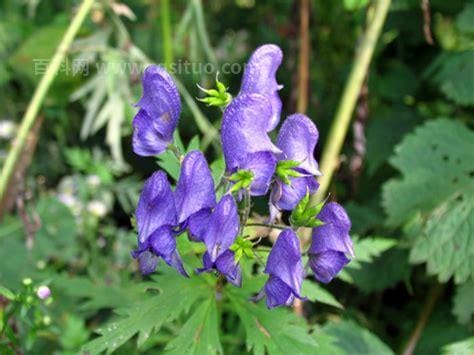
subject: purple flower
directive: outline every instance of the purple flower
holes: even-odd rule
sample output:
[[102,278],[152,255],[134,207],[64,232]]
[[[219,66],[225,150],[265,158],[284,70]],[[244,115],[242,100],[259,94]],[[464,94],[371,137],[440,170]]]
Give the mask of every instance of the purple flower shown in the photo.
[[208,223],[205,227],[200,229],[202,235],[196,237],[205,243],[207,250],[203,257],[203,268],[196,270],[200,272],[210,271],[214,268],[224,275],[232,284],[240,285],[241,276],[240,267],[234,262],[234,253],[228,249],[234,242],[239,230],[239,219],[237,206],[234,199],[231,195],[224,195],[212,213],[207,219]]
[[249,154],[240,166],[240,169],[245,170],[251,171],[254,175],[253,180],[250,186],[250,194],[253,196],[261,196],[265,195],[268,191],[270,186],[277,162],[277,160],[272,152],[266,151]]
[[301,164],[297,167],[308,174],[316,176],[321,175],[318,169],[318,164],[314,157],[314,150],[318,140],[319,134],[315,124],[306,116],[302,114],[292,114],[284,122],[279,132],[276,145],[283,152],[279,156],[279,160],[292,160],[300,163]]
[[[281,50],[278,46],[271,44],[267,44],[259,47],[254,51],[245,68],[242,80],[241,89],[239,95],[256,93],[267,97],[270,101],[272,108],[272,113],[269,120],[266,120],[266,132],[271,131],[277,126],[280,119],[282,104],[277,91],[283,87],[276,82],[276,72],[282,61],[283,54]],[[260,117],[255,117],[255,119],[260,119]]]
[[300,294],[304,275],[300,249],[300,244],[295,232],[288,228],[281,232],[268,257],[267,263],[264,272],[269,274],[269,278],[264,287],[257,298],[262,298],[264,293],[267,297],[266,302],[268,308],[292,304],[295,297],[302,298]]
[[160,257],[170,266],[175,268],[184,276],[188,276],[185,270],[180,256],[177,250],[175,232],[172,228],[172,226],[166,225],[155,230],[144,243],[139,243],[138,249],[132,252],[132,256],[139,260],[140,269],[143,274],[148,274],[154,272],[157,266]]
[[226,166],[228,173],[233,173],[240,169],[246,169],[251,170],[254,174],[254,181],[251,187],[254,195],[263,195],[267,192],[269,183],[273,174],[276,161],[271,153],[282,153],[272,142],[266,131],[272,112],[270,101],[263,96],[258,94],[252,94],[250,95],[240,95],[231,102],[224,112],[221,138]]
[[172,190],[165,173],[159,170],[153,174],[145,183],[139,199],[135,215],[138,232],[138,239],[140,243],[145,243],[152,233],[161,226],[175,226],[177,222],[177,215]]
[[185,157],[181,166],[181,170],[175,192],[175,198],[176,208],[178,212],[178,223],[182,223],[189,219],[192,215],[203,210],[210,210],[216,205],[216,200],[214,188],[214,184],[210,169],[204,156],[200,151],[190,151]]
[[345,256],[348,254],[354,256],[352,242],[349,235],[351,224],[348,216],[343,207],[336,203],[332,202],[325,205],[317,217],[325,224],[313,229],[312,238],[312,242],[309,251],[309,264],[314,273],[315,278],[324,283],[330,282],[342,269],[350,260]]
[[277,140],[277,146],[281,149],[282,153],[277,156],[280,161],[291,160],[299,163],[299,165],[293,169],[302,175],[298,177],[289,177],[291,184],[286,184],[277,178],[273,186],[270,201],[273,206],[280,210],[290,210],[294,209],[301,199],[305,196],[307,192],[314,194],[319,186],[313,175],[320,175],[317,162],[314,157],[314,150],[317,143],[319,134],[315,125],[308,117],[302,114],[295,114],[288,117],[284,122],[280,130]]
[[227,250],[223,253],[212,263],[209,253],[207,251],[203,256],[203,268],[197,269],[198,273],[211,271],[215,269],[220,273],[225,276],[228,281],[237,287],[241,287],[242,277],[241,269],[239,264],[235,262],[235,257],[234,252],[230,250]]
[[311,176],[303,176],[301,177],[290,177],[290,184],[286,184],[279,179],[276,179],[273,185],[270,197],[271,203],[279,210],[285,210],[289,211],[294,209],[300,201],[308,192],[312,194],[316,192],[320,184]]
[[157,171],[146,181],[142,191],[135,214],[138,232],[138,249],[132,252],[132,256],[139,261],[140,269],[143,274],[148,274],[153,272],[156,268],[159,257],[163,258],[169,265],[174,267],[181,273],[186,276],[180,257],[176,249],[176,245],[174,228],[177,223],[177,215],[172,190],[165,173],[161,171]]
[[166,70],[159,66],[155,65],[151,65],[145,69],[142,80],[143,88],[143,93],[142,97],[136,105],[140,108],[133,121],[134,134],[133,135],[133,149],[136,154],[144,156],[153,156],[162,153],[173,140],[173,133],[176,128],[181,110],[181,105],[179,93],[173,80]]

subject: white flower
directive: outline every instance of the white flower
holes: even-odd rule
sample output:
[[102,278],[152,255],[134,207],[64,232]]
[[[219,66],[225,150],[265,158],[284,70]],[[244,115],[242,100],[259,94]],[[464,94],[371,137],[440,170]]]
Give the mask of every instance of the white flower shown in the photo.
[[6,139],[10,139],[14,137],[17,126],[16,125],[13,121],[7,120],[4,120],[0,121],[0,138]]
[[107,208],[104,202],[97,200],[93,200],[88,203],[87,207],[87,211],[93,215],[97,217],[101,217],[105,216],[107,212]]
[[95,175],[89,175],[88,177],[87,175],[86,181],[89,186],[93,188],[97,188],[101,183],[101,180],[99,176]]

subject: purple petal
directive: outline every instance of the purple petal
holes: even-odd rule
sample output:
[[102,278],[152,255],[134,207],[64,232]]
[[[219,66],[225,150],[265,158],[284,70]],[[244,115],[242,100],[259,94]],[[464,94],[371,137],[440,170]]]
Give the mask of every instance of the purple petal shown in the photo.
[[165,151],[167,147],[172,141],[172,137],[165,136],[163,126],[159,120],[152,120],[144,110],[140,109],[136,115],[133,121],[134,134],[133,135],[133,149],[136,154],[143,156],[154,156],[160,154]]
[[241,287],[242,276],[240,266],[239,264],[235,262],[234,252],[230,251],[231,250],[227,250],[219,256],[215,262],[215,266],[218,271],[225,276],[229,282],[238,287]]
[[281,232],[268,257],[265,272],[278,278],[287,285],[295,296],[300,297],[301,286],[304,275],[300,249],[300,242],[295,232],[288,228]]
[[271,117],[267,122],[266,131],[272,131],[278,124],[280,118],[282,103],[278,93],[282,86],[278,85],[276,78],[276,72],[282,61],[283,54],[279,46],[268,44],[259,47],[254,51],[245,68],[242,80],[241,90],[239,95],[257,93],[265,96],[270,100],[272,108],[272,113]]
[[267,298],[266,301],[267,306],[269,309],[280,306],[285,305],[291,305],[294,299],[294,295],[291,288],[284,282],[279,278],[275,276],[271,275],[270,276],[264,287],[264,290]]
[[177,250],[176,241],[175,236],[171,227],[169,226],[163,226],[152,233],[149,239],[149,244],[152,251],[155,255],[162,257],[165,262],[170,266],[175,268],[184,276],[188,276],[185,270],[180,256]]
[[238,167],[245,162],[249,154],[265,151],[276,153],[282,153],[272,142],[270,138],[266,132],[266,128],[272,115],[272,110],[270,101],[261,95],[255,94],[249,95],[240,95],[233,100],[226,109],[223,116],[222,131],[222,145],[227,168],[228,172]]
[[133,122],[134,131],[133,142],[133,148],[136,154],[144,156],[151,156],[159,154],[165,150],[167,145],[173,141],[173,133],[177,125],[181,109],[181,104],[178,90],[173,80],[166,70],[159,66],[151,65],[145,69],[142,80],[143,88],[143,94],[137,105],[140,109]]
[[284,153],[280,156],[280,160],[292,160],[302,163],[297,167],[308,173],[314,175],[321,175],[318,169],[318,164],[314,157],[314,150],[318,140],[319,134],[317,129],[313,122],[306,116],[302,114],[293,114],[285,120],[280,130],[277,141],[277,145]]
[[139,263],[139,267],[142,274],[145,275],[153,273],[156,269],[158,262],[158,257],[149,251],[147,250],[145,251],[140,253],[136,256],[138,259]]
[[193,214],[205,208],[213,208],[216,203],[213,178],[204,155],[199,151],[190,151],[185,157],[182,163],[181,170],[175,193],[175,198],[176,208],[178,212],[178,223],[182,223]]
[[217,205],[210,218],[210,222],[207,227],[203,239],[212,262],[213,262],[232,245],[239,231],[239,219],[237,207],[234,198],[230,195],[224,195]]
[[276,166],[277,160],[274,155],[270,152],[259,152],[248,155],[247,159],[244,161],[240,167],[240,169],[252,171],[254,175],[254,179],[250,186],[250,194],[254,196],[262,196],[267,194],[273,175]]
[[278,179],[277,178],[272,188],[270,199],[271,203],[279,210],[293,210],[308,191],[311,194],[315,193],[319,186],[318,182],[314,178],[313,176],[306,176],[302,177],[290,177],[291,184],[287,185]]
[[208,272],[214,270],[214,264],[210,258],[210,256],[208,252],[206,251],[203,255],[203,267],[201,268],[196,269],[196,273],[201,274],[199,273]]
[[145,183],[139,199],[135,215],[138,229],[138,238],[140,243],[145,243],[151,233],[161,226],[168,225],[176,225],[176,212],[174,200],[171,187],[164,172],[158,171],[153,174]]
[[316,254],[330,250],[337,251],[351,255],[353,255],[353,248],[349,233],[351,226],[349,218],[343,207],[336,203],[332,202],[325,205],[317,217],[326,224],[313,229],[312,236],[312,242],[308,253]]
[[316,254],[310,254],[309,260],[309,264],[313,272],[316,279],[321,282],[325,283],[329,283],[343,268],[350,260],[346,257],[344,253],[331,250],[329,250],[324,252]]
[[198,242],[202,242],[204,237],[205,232],[209,223],[212,213],[212,209],[204,209],[196,213],[195,213],[188,218],[188,222],[189,236],[191,240]]

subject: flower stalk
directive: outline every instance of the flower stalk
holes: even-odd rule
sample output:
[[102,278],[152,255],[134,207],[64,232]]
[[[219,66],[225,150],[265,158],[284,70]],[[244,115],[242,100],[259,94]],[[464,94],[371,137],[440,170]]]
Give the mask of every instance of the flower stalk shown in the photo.
[[336,113],[323,151],[320,168],[323,174],[319,180],[320,186],[317,192],[312,195],[310,203],[315,204],[322,201],[325,197],[328,191],[331,180],[338,165],[339,155],[346,137],[352,115],[371,61],[377,43],[379,38],[390,6],[391,0],[378,0],[375,5],[373,19],[369,24],[367,30],[363,36],[355,58],[354,63],[342,95],[341,100]]
[[0,176],[0,202],[4,199],[7,192],[7,187],[14,171],[17,163],[26,143],[28,135],[37,119],[39,110],[50,87],[70,46],[95,1],[93,0],[84,0],[81,5],[57,48],[55,53],[30,102],[24,115],[16,137],[8,154]]

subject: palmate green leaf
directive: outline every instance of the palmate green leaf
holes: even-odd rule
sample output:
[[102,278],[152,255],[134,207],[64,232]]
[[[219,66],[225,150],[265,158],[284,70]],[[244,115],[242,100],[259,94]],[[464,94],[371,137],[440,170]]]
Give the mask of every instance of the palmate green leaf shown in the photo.
[[270,354],[313,354],[317,353],[318,347],[317,342],[309,333],[309,328],[303,319],[297,316],[288,309],[282,308],[268,310],[263,302],[253,303],[248,300],[249,296],[243,289],[230,288],[226,288],[226,295],[229,299],[233,310],[239,317],[245,330],[246,338],[246,346],[247,352],[252,352],[257,355]]
[[197,355],[204,354],[211,354],[222,353],[222,346],[219,339],[219,314],[217,309],[216,296],[209,298],[197,306],[192,314],[180,330],[177,337],[167,344],[164,352],[169,355],[174,354],[178,355],[185,354],[193,354]]
[[453,276],[458,284],[474,276],[474,241],[472,237],[474,221],[474,153],[474,134],[459,122],[439,119],[427,123],[408,136],[396,149],[396,156],[390,161],[403,175],[402,179],[392,179],[383,186],[383,204],[388,216],[388,223],[395,226],[414,220],[417,215],[421,217],[421,232],[416,236],[409,260],[415,263],[427,262],[428,273],[438,275],[439,280],[443,282]]
[[442,354],[445,355],[472,355],[474,352],[474,337],[471,337],[464,340],[450,344],[449,344],[442,348]]
[[453,313],[457,318],[460,323],[467,324],[471,320],[474,313],[474,281],[470,281],[470,282],[457,286],[456,293],[454,297],[454,304]]
[[339,347],[345,354],[358,355],[385,355],[394,354],[392,350],[376,336],[366,329],[351,321],[340,321],[338,322],[332,322],[328,323],[324,326],[323,331],[331,336],[335,339],[335,345]]
[[160,289],[160,293],[135,304],[129,308],[121,310],[119,318],[111,322],[102,329],[96,329],[100,336],[87,344],[83,347],[83,351],[87,351],[91,354],[97,354],[105,351],[112,352],[129,340],[129,339],[138,334],[138,346],[142,345],[149,337],[152,332],[158,331],[163,324],[174,320],[187,311],[200,299],[208,299],[214,297],[214,288],[207,282],[205,277],[196,277],[186,278],[178,277],[175,272],[166,275],[158,276],[156,278],[157,285]]

